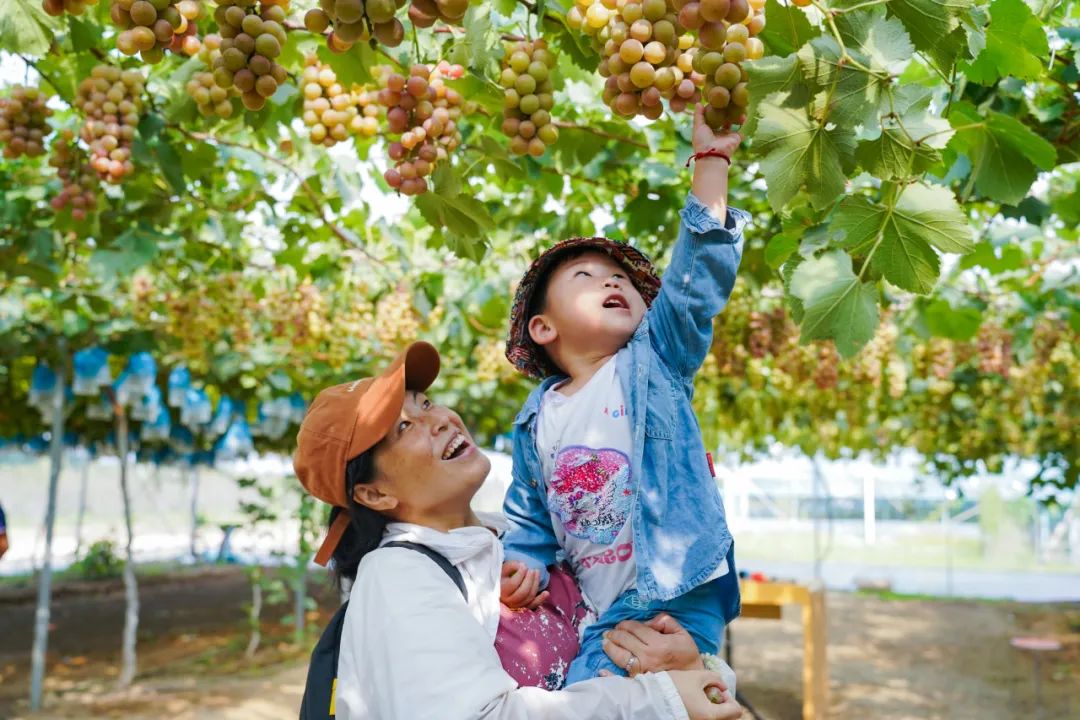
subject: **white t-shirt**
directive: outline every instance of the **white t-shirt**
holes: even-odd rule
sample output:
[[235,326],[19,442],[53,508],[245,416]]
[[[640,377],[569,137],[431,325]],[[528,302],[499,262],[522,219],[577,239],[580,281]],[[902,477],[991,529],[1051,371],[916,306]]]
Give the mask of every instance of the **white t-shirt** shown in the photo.
[[[632,477],[631,458],[633,451],[631,423],[616,367],[616,357],[612,357],[578,392],[567,398],[554,387],[545,392],[538,419],[537,441],[542,471],[546,481],[548,504],[556,537],[582,587],[584,593],[598,614],[603,613],[625,591],[635,587],[636,574],[631,517],[638,479]],[[727,574],[728,566],[725,559],[706,581],[710,581]]]
[[613,356],[577,393],[567,397],[554,388],[548,390],[543,399],[537,426],[537,441],[541,465],[546,481],[548,505],[555,534],[585,594],[599,614],[604,612],[618,596],[635,585],[636,565],[634,558],[631,516],[637,483],[631,471],[632,430]]

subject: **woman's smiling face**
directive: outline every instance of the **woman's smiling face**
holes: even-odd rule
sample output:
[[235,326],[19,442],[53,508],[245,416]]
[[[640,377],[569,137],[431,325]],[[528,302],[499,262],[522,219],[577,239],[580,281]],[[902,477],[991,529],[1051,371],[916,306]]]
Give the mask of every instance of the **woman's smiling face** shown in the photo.
[[[370,485],[396,502],[384,511],[394,519],[425,524],[443,517],[451,517],[469,512],[469,504],[490,470],[490,460],[480,451],[458,415],[448,408],[432,403],[425,393],[408,391],[399,418],[374,450],[376,477]],[[370,505],[365,499],[358,497],[359,502]]]

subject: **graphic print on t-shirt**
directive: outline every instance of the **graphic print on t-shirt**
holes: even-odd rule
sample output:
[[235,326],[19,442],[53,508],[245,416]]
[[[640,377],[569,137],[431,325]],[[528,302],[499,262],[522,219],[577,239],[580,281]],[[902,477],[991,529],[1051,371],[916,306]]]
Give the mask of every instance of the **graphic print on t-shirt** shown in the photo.
[[569,446],[560,450],[556,456],[547,494],[550,509],[557,514],[568,534],[602,545],[614,542],[629,515],[632,503],[631,473],[629,457],[616,449],[595,449],[582,446]]

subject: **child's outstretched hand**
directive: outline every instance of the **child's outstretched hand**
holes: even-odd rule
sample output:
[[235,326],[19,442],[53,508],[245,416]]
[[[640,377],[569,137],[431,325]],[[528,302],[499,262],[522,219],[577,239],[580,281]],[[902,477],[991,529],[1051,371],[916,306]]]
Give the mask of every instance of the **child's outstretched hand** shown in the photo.
[[743,139],[739,133],[730,131],[715,131],[706,124],[704,117],[704,105],[698,104],[695,109],[692,141],[693,149],[695,153],[711,149],[717,149],[731,158]]
[[526,608],[534,609],[542,605],[549,595],[548,591],[539,592],[540,574],[538,570],[528,569],[524,563],[517,561],[509,561],[502,564],[500,598],[502,603],[512,609]]

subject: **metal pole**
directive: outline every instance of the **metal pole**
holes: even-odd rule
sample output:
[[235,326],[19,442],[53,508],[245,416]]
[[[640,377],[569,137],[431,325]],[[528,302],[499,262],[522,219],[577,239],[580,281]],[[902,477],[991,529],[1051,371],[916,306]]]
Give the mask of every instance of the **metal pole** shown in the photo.
[[822,581],[822,543],[821,539],[822,529],[822,514],[819,506],[821,498],[822,475],[818,456],[812,457],[813,501],[814,514],[813,521],[814,543],[814,580],[818,582]]
[[80,488],[77,517],[76,534],[76,543],[75,558],[76,562],[80,558],[81,554],[83,536],[82,532],[86,506],[86,496],[91,458],[88,452],[81,468]]
[[[58,487],[62,461],[63,437],[63,418],[65,394],[64,375],[62,370],[57,373],[52,402],[52,419],[50,445],[50,472],[45,529],[45,551],[39,583],[31,661],[31,684],[30,703],[31,711],[37,711],[41,709],[51,607],[52,548]],[[61,339],[61,350],[65,344]]]

